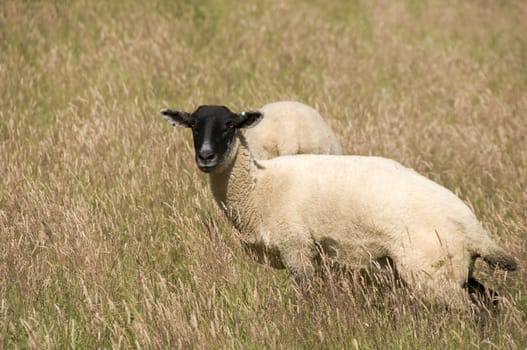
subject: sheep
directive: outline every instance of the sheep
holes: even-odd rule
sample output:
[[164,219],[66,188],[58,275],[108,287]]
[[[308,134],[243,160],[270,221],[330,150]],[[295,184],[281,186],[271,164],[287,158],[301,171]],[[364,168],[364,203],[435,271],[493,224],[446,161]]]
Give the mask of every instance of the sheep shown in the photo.
[[449,190],[393,160],[379,157],[332,155],[289,155],[266,160],[255,160],[242,130],[258,125],[264,115],[260,111],[233,112],[224,106],[201,106],[193,113],[167,109],[161,110],[161,116],[174,126],[192,128],[196,163],[201,171],[208,174],[213,197],[239,232],[243,244],[251,249],[258,258],[277,268],[286,268],[299,284],[316,276],[321,260],[346,269],[362,269],[378,262],[391,261],[398,276],[406,285],[430,299],[457,308],[466,308],[471,299],[462,287],[474,283],[473,273],[476,258],[481,258],[492,267],[512,271],[516,269],[516,261],[491,239],[468,206]]
[[304,154],[341,154],[342,150],[338,139],[317,111],[309,106],[299,102],[289,101],[282,101],[266,104],[259,110],[265,117],[257,128],[247,129],[246,138],[255,159],[268,159],[283,155]]

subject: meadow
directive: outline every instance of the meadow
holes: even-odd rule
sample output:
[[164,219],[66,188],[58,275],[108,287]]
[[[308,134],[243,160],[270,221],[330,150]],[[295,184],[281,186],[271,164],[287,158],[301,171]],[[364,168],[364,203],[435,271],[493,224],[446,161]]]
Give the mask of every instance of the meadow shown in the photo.
[[[291,1],[272,0],[235,2],[223,0],[170,1],[4,0],[0,2],[0,349],[128,348],[189,349],[527,349],[527,21],[526,1],[457,0]],[[499,312],[483,320],[422,302],[410,290],[396,289],[389,292],[351,282],[328,280],[307,297],[298,293],[286,272],[258,264],[244,253],[234,229],[217,208],[208,189],[207,178],[195,166],[190,132],[173,129],[158,117],[159,108],[170,107],[192,111],[201,104],[224,104],[237,111],[255,108],[277,100],[297,100],[317,108],[336,132],[346,153],[390,157],[451,189],[474,210],[493,238],[517,258],[519,270],[508,274],[477,263],[477,277],[502,296]]]

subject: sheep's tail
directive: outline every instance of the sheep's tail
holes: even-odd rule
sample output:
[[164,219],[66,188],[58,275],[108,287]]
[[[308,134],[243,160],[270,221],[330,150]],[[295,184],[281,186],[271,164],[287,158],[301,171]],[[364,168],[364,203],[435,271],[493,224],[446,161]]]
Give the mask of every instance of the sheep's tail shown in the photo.
[[517,270],[517,263],[515,258],[505,252],[505,250],[493,242],[480,252],[480,256],[490,267],[495,268],[499,268],[503,270],[512,271]]

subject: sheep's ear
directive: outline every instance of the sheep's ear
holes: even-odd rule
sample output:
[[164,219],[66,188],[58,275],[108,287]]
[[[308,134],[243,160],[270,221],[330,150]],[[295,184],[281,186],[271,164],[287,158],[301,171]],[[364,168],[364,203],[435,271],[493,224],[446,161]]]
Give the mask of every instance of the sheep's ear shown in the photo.
[[238,128],[251,128],[255,126],[263,119],[263,115],[261,112],[257,111],[244,111],[237,115],[237,121],[238,121],[236,125]]
[[176,110],[166,109],[161,109],[160,112],[161,117],[174,127],[181,127],[192,128],[194,124],[193,118],[190,113]]

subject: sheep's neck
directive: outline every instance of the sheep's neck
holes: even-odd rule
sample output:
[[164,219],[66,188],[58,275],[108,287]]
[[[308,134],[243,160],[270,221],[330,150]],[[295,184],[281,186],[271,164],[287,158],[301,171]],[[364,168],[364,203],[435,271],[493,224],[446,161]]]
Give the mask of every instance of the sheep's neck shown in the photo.
[[244,136],[239,131],[234,145],[235,153],[233,162],[227,169],[222,172],[210,174],[210,182],[212,192],[217,202],[239,231],[243,232],[251,231],[254,228],[255,214],[252,203],[252,194],[255,188],[256,182],[257,163],[252,156]]

